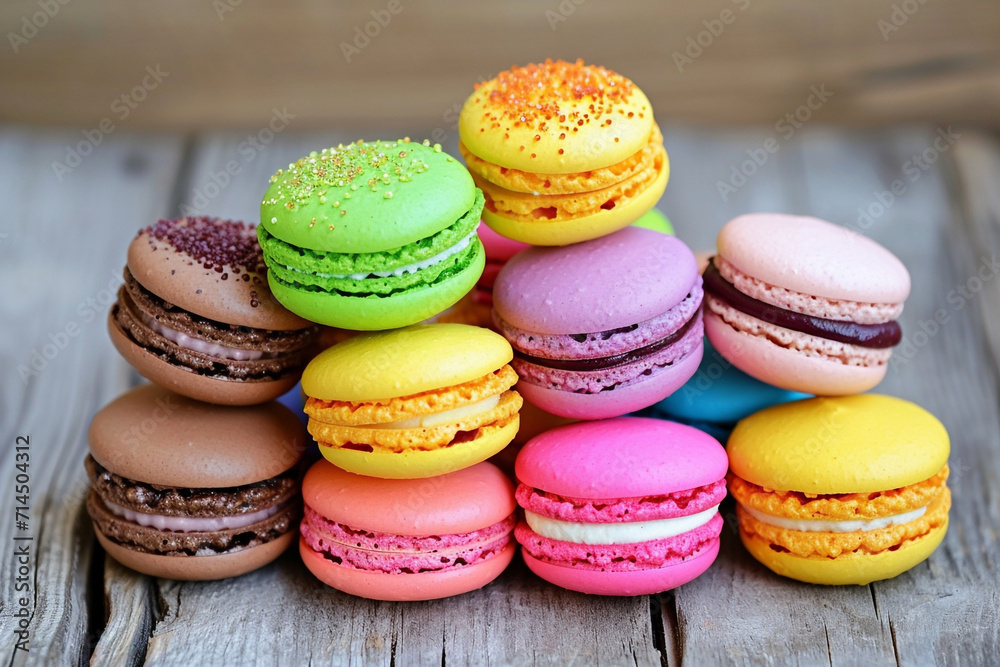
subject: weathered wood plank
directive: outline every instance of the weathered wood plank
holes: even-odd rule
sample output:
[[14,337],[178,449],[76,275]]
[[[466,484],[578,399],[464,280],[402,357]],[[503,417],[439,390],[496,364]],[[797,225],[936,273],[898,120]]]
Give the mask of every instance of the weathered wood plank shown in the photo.
[[[91,656],[91,667],[138,666],[144,659],[153,623],[153,592],[152,579],[126,568],[113,559],[105,556],[103,573],[107,621]],[[96,595],[97,591],[91,591],[91,595]]]
[[1000,276],[991,266],[999,249],[996,233],[999,211],[996,190],[1000,159],[995,139],[964,131],[951,151],[942,155],[941,164],[951,201],[935,228],[914,228],[910,219],[906,236],[924,235],[924,253],[902,257],[914,270],[914,296],[903,318],[908,363],[898,365],[889,381],[889,392],[919,403],[938,415],[949,431],[952,442],[950,486],[953,492],[949,532],[940,549],[926,562],[907,575],[872,585],[881,618],[890,626],[900,664],[991,664],[1000,652],[1000,584],[997,554],[1000,543],[1000,430],[997,358],[995,354],[996,331],[988,323],[996,323]]
[[[3,607],[0,611],[0,662],[20,664],[81,664],[89,658],[87,577],[93,540],[83,505],[85,476],[82,464],[89,420],[96,410],[128,383],[125,363],[117,363],[103,326],[107,305],[119,283],[126,245],[137,227],[163,212],[181,156],[180,141],[150,136],[109,136],[77,167],[59,181],[50,164],[65,159],[65,147],[82,139],[78,133],[48,132],[6,126],[0,129],[0,197],[6,208],[0,228],[0,278],[9,288],[0,304],[0,353],[2,405],[0,419],[4,455],[0,463],[0,494],[9,515],[0,523],[0,572]],[[14,520],[14,440],[19,435],[31,436],[29,529],[17,530]],[[14,558],[15,536],[32,536],[28,591],[17,591],[18,564]],[[30,652],[15,652],[13,636],[22,597],[28,598]]]

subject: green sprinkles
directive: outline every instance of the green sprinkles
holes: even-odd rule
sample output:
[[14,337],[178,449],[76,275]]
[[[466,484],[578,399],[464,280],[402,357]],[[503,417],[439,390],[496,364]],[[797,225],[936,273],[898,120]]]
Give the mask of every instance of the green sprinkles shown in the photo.
[[[366,183],[373,193],[393,184],[393,178],[400,183],[412,182],[414,175],[423,173],[431,168],[428,163],[406,149],[411,140],[407,138],[391,142],[376,141],[372,142],[357,141],[353,143],[312,152],[272,176],[270,182],[279,185],[273,195],[261,203],[271,205],[282,204],[289,212],[317,197],[321,204],[327,203],[327,191],[332,188],[346,188],[340,195],[341,199],[350,199],[350,191],[358,191],[359,183]],[[434,144],[432,150],[438,154],[442,151],[441,144]],[[385,199],[394,197],[392,190],[382,192]],[[332,204],[338,208],[342,205],[339,199]],[[422,146],[431,146],[429,140],[423,140]],[[347,212],[341,209],[341,216]]]

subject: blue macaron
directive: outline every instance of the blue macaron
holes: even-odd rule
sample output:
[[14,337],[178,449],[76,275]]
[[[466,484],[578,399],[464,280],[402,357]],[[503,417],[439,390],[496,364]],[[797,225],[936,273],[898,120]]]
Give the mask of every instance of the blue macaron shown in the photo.
[[706,340],[704,356],[695,375],[678,390],[665,399],[643,411],[643,415],[672,420],[692,426],[710,434],[724,444],[736,423],[741,419],[772,405],[808,398],[808,394],[781,389],[760,381],[742,372],[719,354]]

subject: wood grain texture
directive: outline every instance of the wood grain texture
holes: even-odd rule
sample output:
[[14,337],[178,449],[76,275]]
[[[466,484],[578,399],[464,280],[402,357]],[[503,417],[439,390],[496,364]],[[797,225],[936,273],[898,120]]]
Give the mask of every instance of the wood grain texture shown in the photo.
[[[0,196],[7,212],[0,224],[0,279],[11,288],[0,302],[2,414],[0,418],[4,457],[0,461],[0,494],[8,514],[0,524],[0,572],[3,607],[0,611],[0,663],[81,665],[90,657],[91,639],[88,635],[88,594],[101,596],[101,590],[87,591],[93,537],[83,504],[86,486],[83,464],[88,423],[95,411],[127,385],[128,367],[115,356],[103,327],[104,315],[120,279],[126,245],[140,224],[162,214],[179,166],[180,141],[149,136],[111,137],[60,182],[50,164],[63,157],[65,144],[76,140],[75,134],[45,132],[7,127],[0,129]],[[30,652],[14,654],[13,631],[20,593],[16,591],[15,535],[32,535]],[[30,435],[31,519],[28,531],[16,530],[14,522],[14,440],[17,435]]]
[[[704,3],[633,0],[561,0],[459,3],[438,0],[356,3],[269,3],[252,0],[139,5],[121,0],[67,4],[25,44],[5,44],[0,53],[0,118],[94,128],[104,118],[129,128],[216,129],[261,126],[276,107],[290,110],[300,127],[434,127],[446,121],[451,105],[468,97],[473,82],[512,65],[558,57],[600,63],[626,74],[646,90],[660,120],[772,125],[807,102],[811,86],[824,84],[835,94],[816,115],[826,120],[867,125],[929,118],[997,125],[1000,96],[1000,5],[990,0],[907,3],[909,15],[894,7],[903,3],[851,0],[830,4],[775,0],[714,0]],[[19,34],[39,7],[34,0],[17,0],[0,5],[0,32]],[[147,64],[170,75],[133,108],[118,100],[143,81]],[[343,52],[355,42],[362,46],[356,54]],[[390,4],[402,10],[386,21]],[[384,28],[373,23],[373,13],[382,17]]]
[[93,651],[90,663],[92,667],[138,666],[143,663],[153,623],[154,591],[151,578],[127,569],[112,558],[105,557],[103,576],[107,619],[102,619],[103,629]]

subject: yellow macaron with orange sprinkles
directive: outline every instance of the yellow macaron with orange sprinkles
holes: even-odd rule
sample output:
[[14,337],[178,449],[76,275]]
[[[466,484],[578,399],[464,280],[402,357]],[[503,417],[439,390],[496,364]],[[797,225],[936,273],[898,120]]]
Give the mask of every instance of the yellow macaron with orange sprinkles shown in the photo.
[[478,187],[483,190],[486,201],[483,219],[495,232],[512,239],[536,245],[564,245],[603,236],[631,224],[654,206],[664,191],[669,175],[669,163],[649,100],[632,81],[604,67],[548,59],[543,63],[513,68],[478,86],[465,104],[459,117],[460,150]]
[[893,577],[921,563],[939,546],[947,531],[951,495],[946,483],[948,476],[949,436],[939,420],[915,404],[889,396],[864,394],[830,398],[813,398],[770,407],[739,422],[730,437],[726,448],[730,459],[729,490],[736,500],[740,535],[744,545],[757,560],[778,574],[802,581],[821,584],[863,584]]
[[318,442],[322,455],[335,465],[350,472],[380,478],[407,479],[431,477],[469,467],[501,451],[513,438],[519,427],[520,395],[512,389],[518,378],[510,365],[513,349],[501,335],[486,329],[462,324],[422,324],[385,332],[359,335],[323,351],[309,363],[302,377],[302,388],[307,397],[305,411],[309,417],[308,430]]

